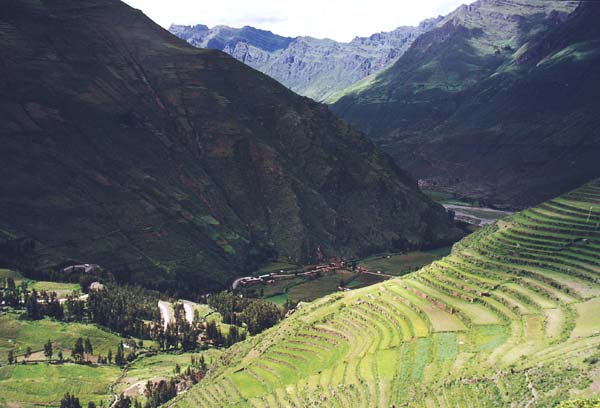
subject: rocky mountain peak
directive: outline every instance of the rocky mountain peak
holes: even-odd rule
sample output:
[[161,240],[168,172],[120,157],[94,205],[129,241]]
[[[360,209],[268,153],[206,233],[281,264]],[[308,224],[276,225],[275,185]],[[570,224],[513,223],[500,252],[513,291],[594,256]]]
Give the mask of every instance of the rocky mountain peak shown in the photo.
[[402,55],[419,35],[433,28],[442,18],[424,20],[418,27],[400,27],[390,32],[377,33],[367,37],[357,37],[347,44],[329,39],[319,39],[307,36],[292,38],[278,36],[270,32],[249,27],[239,29],[223,26],[214,27],[208,30],[202,25],[196,27],[172,25],[169,31],[197,47],[218,49],[233,56],[237,59],[272,77],[296,92],[317,100],[323,100],[344,88],[390,65]]

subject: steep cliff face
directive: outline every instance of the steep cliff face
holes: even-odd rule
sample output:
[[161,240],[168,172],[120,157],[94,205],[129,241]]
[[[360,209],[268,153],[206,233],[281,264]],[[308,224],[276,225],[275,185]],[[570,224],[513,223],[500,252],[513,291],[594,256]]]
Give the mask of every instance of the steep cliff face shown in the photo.
[[354,255],[396,247],[431,244],[453,238],[447,213],[422,195],[411,180],[361,134],[334,117],[325,106],[299,96],[220,51],[196,49],[151,22],[145,15],[116,0],[47,0],[7,0],[0,18],[0,159],[0,238],[7,241],[25,238],[36,243],[33,251],[38,269],[49,268],[69,258],[103,265],[124,280],[181,291],[222,287],[235,275],[273,258],[295,261],[311,261],[319,246],[326,255]]
[[599,117],[594,113],[600,93],[599,62],[599,37],[594,19],[600,4],[586,1],[576,12],[578,2],[503,0],[481,0],[469,6],[463,6],[443,20],[436,28],[421,36],[394,66],[350,89],[332,105],[333,110],[366,132],[415,176],[431,186],[499,204],[522,207],[538,203],[600,175],[595,157],[600,157],[597,129]]
[[327,39],[318,39],[310,37],[287,38],[276,35],[270,32],[248,27],[237,29],[225,26],[218,26],[211,29],[204,25],[190,26],[172,25],[169,31],[197,47],[219,49],[233,56],[237,59],[277,80],[297,93],[310,97],[318,101],[325,99],[358,81],[381,70],[396,61],[410,46],[418,36],[434,27],[443,17],[425,20],[418,27],[400,27],[393,31],[374,34],[369,37],[358,37],[348,43],[342,43]]

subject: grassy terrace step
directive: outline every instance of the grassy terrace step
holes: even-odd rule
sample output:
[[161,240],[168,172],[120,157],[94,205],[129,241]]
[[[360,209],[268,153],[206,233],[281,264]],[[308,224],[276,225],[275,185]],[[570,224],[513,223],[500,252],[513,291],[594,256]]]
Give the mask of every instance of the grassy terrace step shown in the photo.
[[567,275],[576,276],[580,278],[596,284],[600,282],[599,278],[594,272],[586,271],[570,267],[560,264],[539,260],[535,258],[525,258],[512,257],[508,258],[503,256],[491,256],[487,257],[483,254],[471,255],[470,261],[479,266],[493,264],[491,261],[495,261],[497,265],[505,263],[507,269],[517,273],[521,270],[531,269],[526,267],[536,268],[533,270],[549,270],[562,273]]
[[535,279],[539,280],[561,289],[564,293],[573,294],[578,297],[585,298],[589,296],[595,296],[599,289],[594,289],[596,285],[595,279],[584,274],[576,277],[573,273],[566,273],[560,270],[559,272],[541,267],[533,266],[517,265],[496,260],[487,260],[486,262],[476,261],[480,266],[469,264],[470,260],[464,259],[470,268],[479,268],[479,270],[484,271],[485,267],[493,269],[507,271],[507,276],[535,276]]
[[232,362],[219,368],[191,390],[174,401],[177,406],[344,407],[408,406],[412,407],[525,406],[533,407],[552,406],[558,401],[583,394],[596,398],[600,392],[589,386],[599,379],[589,377],[600,372],[600,363],[591,358],[600,352],[600,234],[595,222],[600,222],[600,208],[593,205],[600,197],[600,181],[538,207],[512,216],[478,231],[454,246],[452,254],[414,273],[362,289],[336,294],[303,306],[277,327],[249,340],[252,346],[233,347],[226,357]]
[[588,223],[596,223],[600,222],[600,215],[597,211],[590,211],[590,209],[594,207],[587,202],[585,206],[588,208],[580,207],[575,207],[566,203],[562,202],[555,201],[551,201],[541,205],[540,208],[546,209],[553,212],[575,218],[581,221]]
[[528,213],[516,214],[510,218],[511,222],[531,230],[553,233],[575,234],[585,236],[594,235],[600,230],[595,223],[584,223],[570,224],[563,222],[551,221],[551,222],[538,219],[533,215],[529,215]]
[[592,222],[587,220],[587,218],[583,219],[578,217],[574,217],[558,213],[554,211],[540,207],[536,207],[528,210],[521,213],[522,216],[548,225],[555,224],[562,227],[566,227],[573,226],[570,228],[578,228],[582,227],[586,228],[590,227],[596,227],[597,223]]
[[[491,259],[504,259],[513,260],[517,263],[522,263],[521,260],[527,258],[534,259],[538,262],[547,262],[549,265],[554,264],[562,265],[563,267],[576,269],[582,271],[588,272],[592,275],[600,273],[600,268],[597,264],[597,261],[590,262],[575,255],[570,255],[568,251],[557,251],[537,250],[529,248],[523,249],[519,249],[517,257],[514,249],[506,252],[505,248],[499,248],[494,242],[490,242],[480,245],[477,252]],[[565,252],[565,256],[563,256],[563,252]]]

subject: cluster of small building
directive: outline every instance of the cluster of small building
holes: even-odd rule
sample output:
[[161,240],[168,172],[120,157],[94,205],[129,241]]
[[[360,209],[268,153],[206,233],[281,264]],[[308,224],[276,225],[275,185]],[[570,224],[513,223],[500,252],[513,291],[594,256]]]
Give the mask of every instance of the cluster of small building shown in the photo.
[[67,267],[63,269],[63,272],[67,274],[78,273],[83,273],[90,274],[94,273],[99,272],[101,271],[101,267],[99,265],[95,264],[82,264],[80,265],[74,265]]
[[334,271],[341,268],[340,263],[336,262],[331,262],[333,263],[317,265],[315,268],[304,273],[304,275],[309,276],[315,276],[320,273],[331,272],[329,271]]
[[252,285],[261,283],[272,284],[275,282],[273,278],[274,274],[271,273],[267,274],[261,275],[257,277],[247,277],[240,280],[239,283],[243,286],[250,286]]

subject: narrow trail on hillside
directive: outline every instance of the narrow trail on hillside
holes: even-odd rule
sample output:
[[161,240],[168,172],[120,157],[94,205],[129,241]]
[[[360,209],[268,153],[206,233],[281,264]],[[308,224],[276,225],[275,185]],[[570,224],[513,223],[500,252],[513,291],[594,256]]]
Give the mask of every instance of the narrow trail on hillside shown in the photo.
[[158,301],[158,305],[163,323],[163,328],[166,330],[168,324],[174,321],[174,312],[171,304],[167,302],[163,301]]
[[187,321],[190,325],[193,323],[194,319],[194,311],[195,311],[193,303],[183,300],[181,302],[183,305],[185,313],[185,317]]

